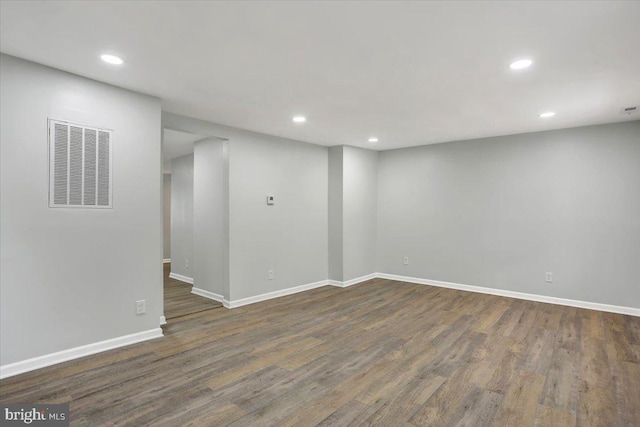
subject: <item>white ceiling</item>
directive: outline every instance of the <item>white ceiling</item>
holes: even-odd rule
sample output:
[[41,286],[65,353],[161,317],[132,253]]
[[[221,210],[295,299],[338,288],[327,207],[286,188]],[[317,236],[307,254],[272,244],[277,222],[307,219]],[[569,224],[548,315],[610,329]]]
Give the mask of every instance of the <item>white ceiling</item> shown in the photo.
[[205,138],[205,136],[188,133],[165,128],[163,131],[163,144],[162,148],[163,162],[163,173],[171,173],[170,161],[175,158],[189,154],[194,152],[194,143]]
[[[109,83],[161,97],[164,110],[232,126],[324,145],[345,144],[382,149],[636,119],[618,113],[621,107],[640,104],[640,2],[307,2],[55,2],[1,2],[0,51]],[[515,73],[508,68],[510,61],[528,56],[536,62],[530,69]],[[102,52],[116,53],[126,61],[121,67],[104,64],[98,57]],[[307,124],[293,124],[290,118],[297,113],[307,115]],[[537,115],[546,109],[558,112],[555,118],[543,120]],[[375,135],[381,141],[372,145],[366,140]]]

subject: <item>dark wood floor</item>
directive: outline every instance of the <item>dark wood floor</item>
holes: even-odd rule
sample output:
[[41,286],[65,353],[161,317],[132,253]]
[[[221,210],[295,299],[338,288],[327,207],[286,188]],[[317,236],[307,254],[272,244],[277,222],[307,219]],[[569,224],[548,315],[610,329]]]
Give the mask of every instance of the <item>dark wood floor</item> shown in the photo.
[[640,426],[640,318],[377,279],[345,289],[326,287],[232,310],[210,310],[182,317],[166,326],[165,337],[0,381],[1,402],[70,402],[72,425],[186,426],[342,425],[435,426],[458,425],[535,426]]
[[169,275],[171,271],[170,263],[165,263],[163,268],[164,270],[164,316],[168,320],[202,311],[223,307],[221,303],[191,293],[193,285],[170,278]]

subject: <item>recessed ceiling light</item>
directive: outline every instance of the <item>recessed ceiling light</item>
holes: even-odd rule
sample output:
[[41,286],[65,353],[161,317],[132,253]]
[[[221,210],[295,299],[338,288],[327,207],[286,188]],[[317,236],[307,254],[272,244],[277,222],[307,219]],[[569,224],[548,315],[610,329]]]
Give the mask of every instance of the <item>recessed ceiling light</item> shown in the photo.
[[115,65],[119,65],[123,64],[124,61],[120,58],[116,56],[108,54],[103,54],[102,53],[101,58],[104,62]]
[[529,59],[523,59],[514,62],[510,64],[510,68],[514,70],[518,70],[526,68],[532,65],[533,61]]
[[368,139],[368,142],[373,143],[378,142],[378,138],[374,137],[372,137]]
[[294,118],[293,116],[293,121],[297,123],[302,123],[306,122],[306,117],[302,116],[295,116]]
[[551,112],[546,112],[539,114],[539,117],[542,118],[549,118],[555,116],[555,112],[549,111]]

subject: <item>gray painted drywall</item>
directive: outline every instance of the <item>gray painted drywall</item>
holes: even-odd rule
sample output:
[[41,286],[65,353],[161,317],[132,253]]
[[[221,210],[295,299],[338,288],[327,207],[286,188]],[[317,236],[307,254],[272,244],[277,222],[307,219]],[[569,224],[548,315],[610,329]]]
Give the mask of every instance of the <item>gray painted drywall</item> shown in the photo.
[[328,236],[328,277],[330,280],[343,281],[343,177],[343,146],[335,146],[328,149],[328,219],[329,223]]
[[193,279],[194,254],[194,243],[193,239],[194,231],[193,225],[194,215],[193,207],[194,201],[194,154],[188,154],[171,160],[172,175],[171,184],[171,253],[172,257],[171,272]]
[[171,174],[163,174],[163,259],[171,259]]
[[333,146],[329,150],[329,280],[346,281],[368,275],[376,272],[377,196],[377,174],[378,152],[349,146]]
[[[381,152],[379,156],[378,234],[378,272],[631,307],[640,308],[640,121],[450,143]],[[545,272],[553,272],[553,283],[545,283]],[[410,257],[409,265],[402,265],[402,256]]]
[[[126,335],[158,328],[162,309],[162,231],[161,138],[161,105],[157,99],[1,54],[0,59],[0,187],[0,364],[4,365],[47,354]],[[47,118],[66,120],[113,130],[113,209],[48,208],[48,157]],[[135,316],[135,301],[146,299],[146,314]]]
[[[229,140],[229,225],[230,269],[229,273],[230,299],[234,300],[320,281],[327,279],[328,256],[328,148],[233,128],[169,113],[163,112],[163,125],[174,130],[222,138]],[[273,207],[265,205],[268,193],[276,196],[276,203]],[[274,280],[268,280],[267,271],[274,269]]]
[[229,236],[228,229],[228,145],[226,141],[215,138],[208,138],[195,143],[194,148],[194,267],[194,286],[222,296],[227,300],[229,296],[228,273],[229,268],[228,255]]
[[377,182],[378,152],[370,150],[348,146],[344,146],[343,161],[343,282],[376,272],[377,199]]
[[[320,281],[327,279],[328,259],[328,200],[328,151],[325,147],[273,138],[248,136],[233,138],[229,142],[230,256],[231,300],[239,299]],[[275,195],[275,205],[269,207],[266,203],[266,195]],[[274,280],[268,280],[269,269],[274,270]]]

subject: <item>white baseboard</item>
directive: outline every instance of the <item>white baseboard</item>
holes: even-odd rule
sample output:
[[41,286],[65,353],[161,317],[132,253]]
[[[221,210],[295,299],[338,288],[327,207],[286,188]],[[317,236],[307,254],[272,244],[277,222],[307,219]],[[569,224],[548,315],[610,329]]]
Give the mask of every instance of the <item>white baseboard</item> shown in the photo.
[[163,315],[164,316],[160,316],[160,326],[168,324],[167,323],[167,321],[165,316]]
[[169,258],[167,259],[163,259],[163,264],[166,263],[170,263],[171,261],[171,259]]
[[169,275],[169,277],[186,283],[193,284],[193,278],[192,278],[175,273],[171,272]]
[[224,307],[229,308],[234,308],[276,298],[309,290],[328,285],[328,281],[325,280],[285,289],[271,292],[237,300],[232,301],[224,300],[223,303]]
[[302,292],[320,287],[329,285],[343,288],[373,279],[378,277],[376,272],[368,275],[356,278],[343,282],[331,280],[325,280],[285,289],[233,301],[225,300],[221,300],[225,308],[235,308],[246,305],[268,300],[297,293]]
[[194,287],[193,287],[190,293],[200,296],[219,302],[223,302],[224,298],[223,296],[206,290]]
[[162,328],[157,328],[150,330],[141,332],[115,338],[86,345],[17,362],[0,366],[0,379],[9,377],[78,358],[109,350],[156,338],[163,337]]
[[[328,285],[343,288],[367,281],[376,278],[426,285],[486,294],[567,306],[628,315],[640,317],[640,308],[613,305],[555,297],[470,285],[412,277],[383,273],[373,273],[343,282],[332,280],[325,280],[295,287],[232,301],[210,298],[222,302],[225,308],[234,308],[301,292]],[[222,297],[214,294],[217,297]]]
[[377,277],[392,280],[420,284],[466,291],[507,297],[519,299],[574,307],[628,315],[635,316],[640,316],[640,308],[620,306],[591,302],[554,297],[499,289],[433,280],[382,273],[377,273]]
[[328,280],[327,283],[329,285],[344,288],[376,278],[378,277],[378,273],[372,273],[367,275],[348,280],[343,282],[334,280]]

